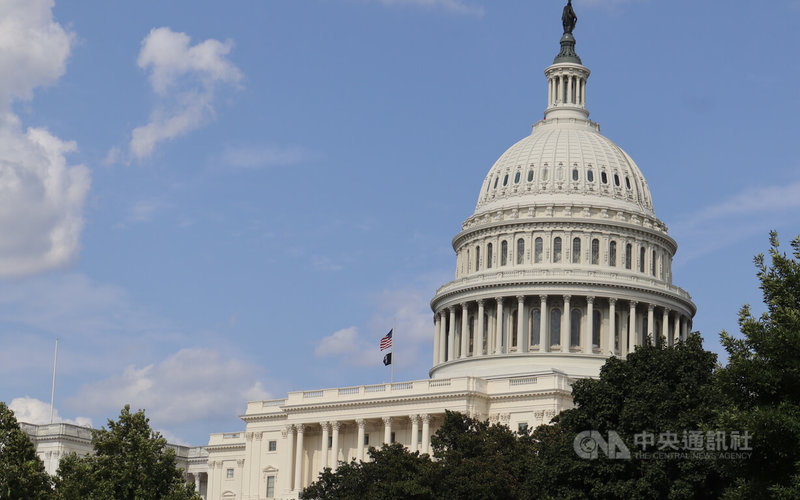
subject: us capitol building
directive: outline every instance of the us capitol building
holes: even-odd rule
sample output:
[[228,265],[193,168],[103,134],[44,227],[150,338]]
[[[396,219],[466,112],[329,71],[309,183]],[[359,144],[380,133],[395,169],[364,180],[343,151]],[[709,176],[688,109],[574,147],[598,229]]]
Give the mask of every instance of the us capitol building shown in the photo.
[[624,356],[640,344],[663,336],[669,345],[687,336],[696,308],[687,292],[672,284],[672,260],[678,247],[656,215],[647,182],[632,158],[600,132],[599,124],[588,120],[587,84],[590,73],[575,51],[574,14],[570,4],[565,7],[560,52],[545,70],[547,101],[543,119],[533,125],[531,133],[506,150],[489,170],[480,187],[476,207],[452,242],[456,257],[455,279],[439,288],[432,299],[434,338],[430,378],[394,383],[290,392],[285,399],[248,402],[242,432],[212,434],[203,451],[185,450],[189,465],[187,479],[195,482],[207,500],[232,499],[295,498],[326,467],[336,467],[337,462],[365,458],[368,447],[396,441],[422,453],[430,453],[430,437],[442,422],[445,410],[454,410],[521,430],[547,423],[560,411],[571,407],[571,381],[584,377],[596,377],[608,356]]

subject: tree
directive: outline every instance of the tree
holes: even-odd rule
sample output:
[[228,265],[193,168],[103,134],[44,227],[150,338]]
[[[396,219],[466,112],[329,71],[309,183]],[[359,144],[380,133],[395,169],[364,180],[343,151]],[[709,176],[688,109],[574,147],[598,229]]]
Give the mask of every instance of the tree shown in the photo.
[[32,500],[47,499],[52,498],[52,480],[45,470],[43,463],[36,453],[33,444],[26,433],[22,431],[12,411],[4,402],[0,401],[0,499],[28,499]]
[[199,496],[194,492],[194,485],[187,484],[182,477],[182,470],[176,467],[174,450],[168,447],[165,439],[157,432],[152,431],[142,409],[133,414],[127,404],[122,410],[118,421],[108,420],[108,429],[94,430],[92,440],[95,455],[79,457],[74,454],[65,457],[60,464],[56,481],[56,492],[59,498],[65,500],[85,499],[90,500],[112,499],[119,500],[147,500],[152,499],[181,500],[199,500]]
[[385,444],[379,449],[370,446],[368,453],[371,459],[365,462],[353,460],[348,463],[341,463],[335,472],[326,467],[317,480],[302,491],[300,498],[307,499],[343,500],[357,498],[366,498],[378,500],[410,499],[415,500],[435,500],[434,479],[435,467],[428,456],[406,450],[403,445],[395,443],[389,445]]
[[773,230],[770,234],[770,265],[766,265],[764,255],[760,254],[754,259],[766,310],[760,317],[754,317],[748,305],[743,306],[739,314],[740,338],[723,331],[721,335],[722,342],[729,356],[729,364],[718,371],[719,383],[727,401],[727,406],[720,416],[721,425],[752,434],[753,455],[750,460],[730,461],[724,464],[728,476],[734,484],[725,494],[730,498],[800,498],[800,236],[791,241],[793,257],[780,252],[778,235]]
[[[721,396],[714,383],[716,355],[703,349],[699,335],[695,334],[672,348],[648,343],[639,347],[625,359],[609,358],[601,370],[599,379],[582,379],[573,383],[572,392],[575,408],[561,412],[552,426],[540,426],[534,433],[533,472],[528,478],[530,496],[550,498],[708,498],[721,489],[721,479],[713,460],[672,457],[647,458],[636,456],[636,451],[655,451],[657,436],[668,434],[677,439],[685,432],[709,430],[715,428],[716,410],[720,405]],[[590,460],[579,457],[572,448],[578,432],[597,430],[604,437],[611,431],[617,432],[633,454],[632,459],[610,459],[600,452],[598,458]],[[636,446],[635,435],[644,433],[653,437],[653,443],[645,450]]]

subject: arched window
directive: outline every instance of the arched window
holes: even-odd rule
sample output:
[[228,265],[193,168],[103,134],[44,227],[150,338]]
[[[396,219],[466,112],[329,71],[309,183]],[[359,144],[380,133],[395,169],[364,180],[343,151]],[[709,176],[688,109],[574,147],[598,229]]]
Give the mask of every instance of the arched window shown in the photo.
[[598,310],[593,310],[593,321],[592,344],[594,348],[599,348],[600,344],[601,325],[602,317],[602,313]]
[[632,267],[632,245],[627,243],[626,247],[625,260],[625,265],[626,269],[631,269]]
[[508,252],[508,247],[507,240],[506,242],[505,240],[501,242],[501,266],[505,266],[507,264]]
[[533,181],[534,177],[534,173],[533,169],[531,169],[528,171],[527,180],[529,182]]
[[514,183],[517,184],[518,184],[520,180],[520,175],[521,175],[519,171],[515,173]]
[[605,171],[602,171],[601,174],[601,181],[603,184],[607,184],[608,182],[608,180],[607,175]]
[[581,259],[580,257],[581,251],[581,242],[580,238],[573,238],[572,247],[572,263],[580,263]]
[[615,241],[611,241],[609,244],[609,265],[613,267],[617,266],[616,265],[616,257],[617,245]]
[[580,346],[581,322],[581,311],[578,309],[574,309],[571,311],[570,334],[570,346]]
[[466,262],[466,268],[467,266],[466,272],[469,272],[471,269],[471,262],[470,251],[471,250],[467,249]]
[[550,325],[550,329],[551,335],[550,337],[551,345],[560,345],[561,341],[561,312],[559,308],[553,308],[551,311]]
[[542,172],[541,179],[543,181],[547,181],[548,179],[548,169],[545,167]]
[[534,309],[531,314],[531,338],[530,345],[535,346],[540,344],[540,338],[541,334],[540,330],[541,322],[541,314],[539,309]]
[[493,250],[493,244],[488,242],[487,247],[487,268],[492,268]]
[[667,266],[666,259],[666,255],[662,253],[661,256],[661,260],[662,264],[660,268],[660,279],[663,280],[665,279],[665,270]]
[[535,240],[534,257],[534,263],[542,263],[543,247],[543,241],[541,237],[537,237]]
[[619,174],[614,174],[614,182],[617,187],[621,186],[620,185],[620,179],[618,175]]
[[651,275],[655,277],[656,275],[656,269],[657,265],[656,258],[656,252],[654,249],[651,254]]
[[588,171],[587,169],[587,178],[588,182],[593,182],[593,172],[590,168]]
[[478,245],[475,249],[475,265],[476,271],[479,271],[481,267],[480,254],[480,248]]
[[628,190],[632,189],[631,188],[630,178],[626,176],[625,181],[626,179],[626,185]]
[[646,250],[644,246],[643,246],[641,247],[640,248],[640,256],[639,271],[642,273],[646,272],[645,271],[645,264]]
[[591,262],[594,266],[599,264],[599,239],[593,239],[591,246]]
[[499,179],[499,175],[498,177],[495,177],[494,184],[493,183],[493,188],[496,189],[498,184]]
[[562,242],[561,237],[556,237],[553,242],[553,263],[557,263],[561,262]]
[[517,248],[516,263],[518,264],[522,264],[523,262],[524,254],[525,250],[524,248],[525,246],[524,239],[520,238],[517,241]]
[[579,179],[579,173],[577,168],[576,168],[572,170],[572,180],[574,181],[578,181]]
[[503,186],[506,186],[508,182],[508,175],[507,173],[504,177],[503,182]]

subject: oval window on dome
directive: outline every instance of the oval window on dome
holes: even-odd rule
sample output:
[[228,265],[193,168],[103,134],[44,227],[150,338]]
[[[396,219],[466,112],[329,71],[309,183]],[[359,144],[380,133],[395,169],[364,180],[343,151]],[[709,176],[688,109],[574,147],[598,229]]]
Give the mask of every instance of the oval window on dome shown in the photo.
[[579,179],[579,173],[577,168],[572,170],[572,180],[574,181],[578,181]]
[[587,178],[588,182],[593,182],[593,177],[594,179],[593,172],[590,168],[588,171],[587,169]]
[[630,191],[631,187],[630,178],[626,176],[625,181],[626,179],[626,183],[627,189],[629,189]]
[[533,181],[534,176],[534,172],[532,168],[528,171],[527,180],[529,182]]
[[496,189],[498,184],[499,178],[500,177],[496,177],[494,182],[494,186],[492,186]]
[[508,175],[507,173],[504,177],[503,184],[503,186],[506,186],[508,182]]
[[518,172],[515,174],[514,183],[517,184],[518,184],[520,180],[520,176],[521,176],[520,172]]
[[619,187],[620,185],[620,180],[618,174],[614,174],[614,181],[616,186]]
[[548,179],[548,169],[546,168],[544,168],[542,172],[542,176],[541,177],[542,181],[547,181]]
[[608,180],[606,172],[601,172],[601,182],[604,184],[608,184]]

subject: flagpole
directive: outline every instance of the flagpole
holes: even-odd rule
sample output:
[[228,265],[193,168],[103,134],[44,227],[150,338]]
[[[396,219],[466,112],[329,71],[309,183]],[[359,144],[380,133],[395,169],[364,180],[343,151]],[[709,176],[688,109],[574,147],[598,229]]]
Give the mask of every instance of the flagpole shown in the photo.
[[394,337],[396,336],[396,332],[394,332],[395,328],[396,320],[393,319],[392,335],[393,339],[392,340],[391,363],[391,368],[390,383],[394,384],[393,383],[393,376],[395,363],[396,361],[393,353],[394,351],[394,346],[395,342],[394,341]]
[[52,387],[51,392],[50,418],[50,424],[54,423],[53,422],[54,408],[54,394],[55,390],[56,370],[57,363],[58,345],[58,338],[56,338],[55,347],[54,361],[53,370]]

